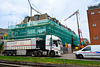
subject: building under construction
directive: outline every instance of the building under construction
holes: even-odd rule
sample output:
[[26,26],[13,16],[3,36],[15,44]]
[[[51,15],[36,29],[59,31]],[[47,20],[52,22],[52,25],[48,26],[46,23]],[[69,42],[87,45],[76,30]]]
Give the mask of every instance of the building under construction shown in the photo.
[[26,17],[25,18],[21,23],[13,26],[9,26],[8,29],[8,39],[11,39],[9,40],[14,39],[18,39],[31,38],[40,37],[38,38],[43,38],[44,41],[46,36],[47,35],[54,35],[58,37],[62,40],[63,45],[65,45],[65,43],[70,44],[74,45],[72,46],[77,46],[79,43],[79,38],[73,31],[72,32],[70,28],[66,27],[59,22],[59,21],[54,18],[53,18],[46,14],[42,14],[40,15],[35,15],[31,17],[28,16]]

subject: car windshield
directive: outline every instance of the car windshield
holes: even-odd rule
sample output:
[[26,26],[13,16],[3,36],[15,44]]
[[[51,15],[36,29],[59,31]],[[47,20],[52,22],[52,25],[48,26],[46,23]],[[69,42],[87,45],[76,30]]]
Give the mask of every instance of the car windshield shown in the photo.
[[89,47],[84,48],[82,51],[91,51],[91,46],[87,46]]

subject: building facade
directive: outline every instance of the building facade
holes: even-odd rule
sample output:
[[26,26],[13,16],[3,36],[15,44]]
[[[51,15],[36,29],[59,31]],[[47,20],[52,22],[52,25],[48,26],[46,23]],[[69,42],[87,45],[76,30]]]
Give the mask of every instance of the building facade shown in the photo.
[[100,4],[97,5],[88,7],[87,13],[88,17],[88,21],[89,29],[90,37],[91,45],[100,45]]
[[69,44],[73,44],[73,46],[77,46],[78,43],[79,45],[79,38],[70,28],[66,27],[59,22],[59,21],[54,18],[52,18],[46,14],[43,14],[39,15],[35,15],[31,17],[27,17],[29,16],[25,17],[25,18],[21,23],[13,26],[9,26],[8,29],[8,39],[13,40],[13,39],[17,39],[32,38],[36,38],[34,37],[43,38],[41,39],[45,40],[47,34],[48,35],[54,35],[58,37],[62,40],[63,46],[65,43]]

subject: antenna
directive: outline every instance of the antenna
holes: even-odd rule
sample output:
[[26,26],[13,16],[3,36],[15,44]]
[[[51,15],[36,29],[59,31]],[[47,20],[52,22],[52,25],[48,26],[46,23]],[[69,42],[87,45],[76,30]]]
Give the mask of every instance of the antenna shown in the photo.
[[39,11],[32,7],[32,6],[29,0],[28,1],[28,2],[30,6],[30,16],[32,16],[32,9],[38,13],[41,14]]

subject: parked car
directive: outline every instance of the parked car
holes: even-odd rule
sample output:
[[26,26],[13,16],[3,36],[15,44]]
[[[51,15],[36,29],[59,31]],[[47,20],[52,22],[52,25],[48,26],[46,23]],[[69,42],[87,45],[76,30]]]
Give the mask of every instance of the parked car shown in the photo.
[[80,50],[75,53],[76,57],[80,59],[85,58],[100,58],[100,45],[89,45]]

